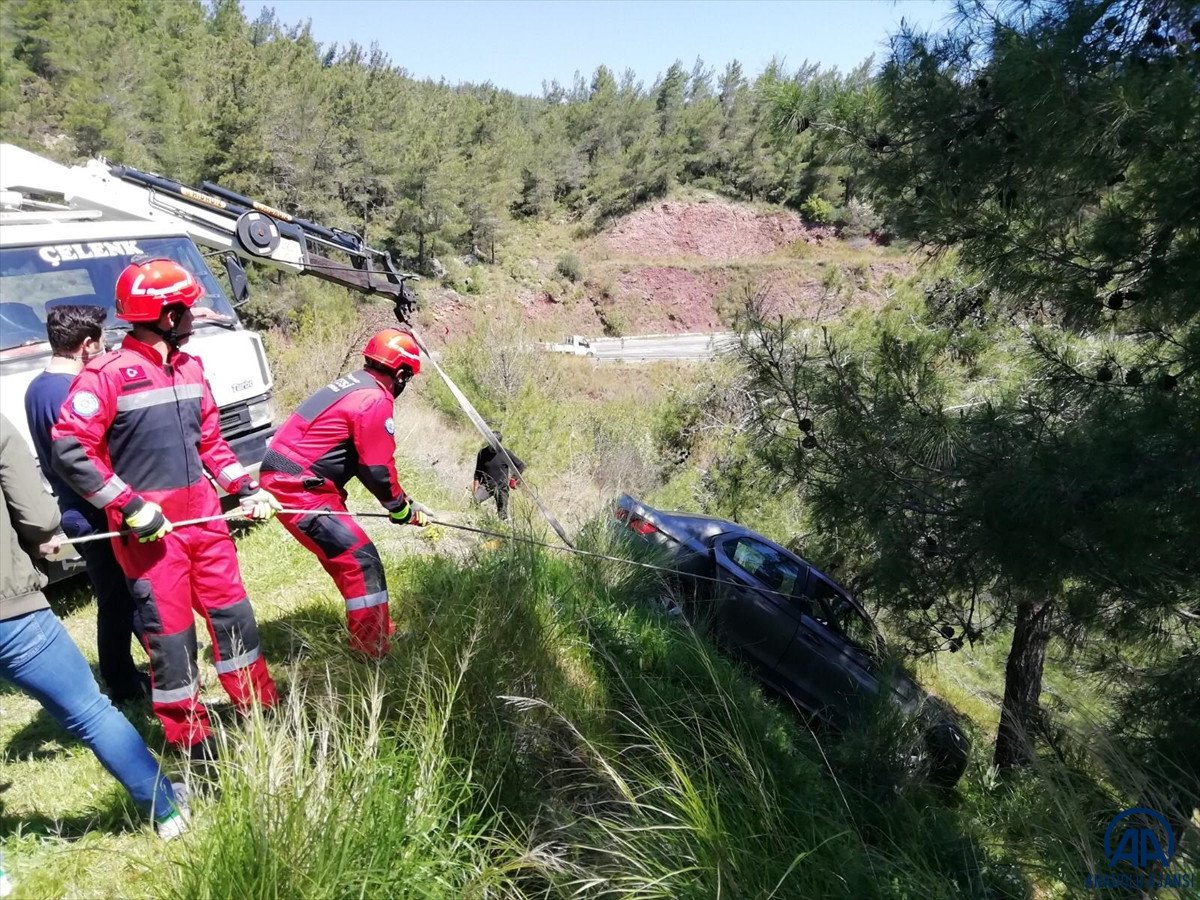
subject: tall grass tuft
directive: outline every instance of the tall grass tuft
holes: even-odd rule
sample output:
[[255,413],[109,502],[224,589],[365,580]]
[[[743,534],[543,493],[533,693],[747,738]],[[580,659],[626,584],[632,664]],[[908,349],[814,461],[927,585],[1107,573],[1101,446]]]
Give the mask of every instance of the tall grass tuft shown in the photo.
[[[184,841],[160,891],[163,896],[212,897],[340,897],[347,896],[430,897],[515,896],[510,868],[519,854],[500,838],[471,777],[472,760],[447,752],[446,734],[460,684],[454,680],[405,680],[403,698],[392,697],[386,668],[366,665],[312,679],[294,678],[296,686],[276,713],[249,721],[239,732],[225,731],[215,799],[201,807],[194,830]],[[402,715],[388,718],[388,708],[405,710]]]

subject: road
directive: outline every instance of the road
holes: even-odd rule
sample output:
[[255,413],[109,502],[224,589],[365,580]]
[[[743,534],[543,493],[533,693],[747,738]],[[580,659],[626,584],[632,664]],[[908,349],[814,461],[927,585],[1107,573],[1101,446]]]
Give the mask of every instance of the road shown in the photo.
[[736,345],[737,335],[731,332],[664,335],[645,335],[620,338],[603,338],[589,339],[597,361],[644,361],[705,359],[732,349]]

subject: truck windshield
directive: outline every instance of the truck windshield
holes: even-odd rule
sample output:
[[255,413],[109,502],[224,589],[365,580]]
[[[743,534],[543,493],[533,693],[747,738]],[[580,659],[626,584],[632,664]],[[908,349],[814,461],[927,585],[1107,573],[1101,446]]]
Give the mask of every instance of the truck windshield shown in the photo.
[[237,319],[220,284],[208,269],[195,245],[185,237],[169,237],[59,244],[28,247],[0,248],[0,350],[47,341],[45,322],[49,309],[61,304],[100,305],[108,310],[107,327],[127,329],[128,325],[116,318],[114,290],[117,277],[133,257],[140,255],[171,258],[198,275],[206,293],[196,306],[208,308],[231,323]]

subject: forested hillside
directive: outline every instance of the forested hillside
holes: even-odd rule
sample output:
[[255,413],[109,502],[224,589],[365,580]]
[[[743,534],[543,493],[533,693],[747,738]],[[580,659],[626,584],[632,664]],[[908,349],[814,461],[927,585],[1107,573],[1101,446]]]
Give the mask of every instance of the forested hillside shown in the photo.
[[793,73],[776,64],[755,75],[733,61],[718,71],[702,62],[670,64],[664,73],[616,73],[602,67],[567,86],[548,84],[541,98],[518,96],[490,85],[452,85],[409,78],[402,64],[373,47],[321,45],[305,24],[284,23],[269,13],[248,22],[237,0],[134,0],[68,4],[47,0],[16,0],[0,7],[3,65],[1,137],[70,160],[96,154],[193,183],[203,178],[385,243],[418,268],[427,268],[430,257],[452,250],[491,260],[502,252],[512,222],[564,212],[589,222],[613,217],[682,183],[710,188],[735,197],[804,207],[819,221],[844,215],[845,171],[818,141],[779,135],[772,100],[784,83],[823,89],[867,84],[866,69],[844,76],[810,67]]
[[[897,722],[875,712],[836,736],[774,701],[691,627],[660,614],[664,583],[631,567],[440,531],[378,531],[405,640],[394,656],[370,672],[342,652],[341,605],[309,558],[263,525],[239,542],[268,651],[291,691],[283,717],[229,732],[222,796],[198,801],[198,827],[165,872],[135,871],[127,860],[153,838],[117,831],[129,817],[115,791],[80,799],[63,785],[103,778],[91,757],[54,758],[32,702],[0,694],[0,732],[21,767],[8,841],[42,895],[73,895],[94,876],[107,893],[297,895],[989,898],[1073,897],[1089,875],[1132,871],[1109,860],[1105,827],[1125,807],[1153,807],[1179,838],[1174,872],[1196,870],[1200,767],[1200,9],[1194,0],[962,1],[958,18],[938,35],[901,29],[881,66],[846,74],[772,64],[763,73],[676,62],[660,74],[596,71],[528,98],[492,87],[417,81],[375,48],[322,45],[306,27],[268,15],[248,22],[237,0],[11,0],[0,4],[0,138],[72,162],[97,154],[194,183],[203,178],[366,237],[426,274],[418,322],[464,390],[531,463],[527,477],[585,545],[608,553],[613,496],[627,490],[657,506],[736,520],[791,548],[846,585],[880,622],[890,649],[963,718],[974,742],[969,770],[953,793],[921,783]],[[240,311],[266,334],[282,408],[335,376],[389,311],[350,303],[328,286],[282,277]],[[400,400],[396,435],[404,484],[459,523],[497,524],[465,497],[478,438],[436,378],[423,375]],[[738,328],[739,352],[701,365],[622,366],[535,353],[530,337],[562,327],[588,334]],[[103,833],[62,867],[64,837]],[[85,602],[72,602],[75,635],[90,626]],[[538,536],[529,505],[519,533]]]

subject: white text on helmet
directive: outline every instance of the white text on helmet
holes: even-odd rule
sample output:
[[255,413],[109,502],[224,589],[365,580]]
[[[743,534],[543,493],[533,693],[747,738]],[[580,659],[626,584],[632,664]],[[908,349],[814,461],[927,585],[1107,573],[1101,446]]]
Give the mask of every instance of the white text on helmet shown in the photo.
[[406,358],[416,360],[420,357],[408,349],[405,345],[406,339],[404,335],[394,335],[388,342],[388,346],[392,349],[397,351]]
[[106,241],[70,244],[52,245],[39,248],[38,254],[42,260],[55,267],[66,261],[71,261],[141,255],[142,251],[135,241],[125,240],[123,241]]

